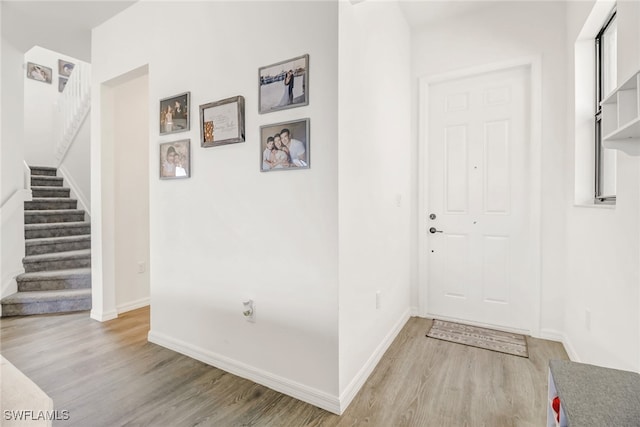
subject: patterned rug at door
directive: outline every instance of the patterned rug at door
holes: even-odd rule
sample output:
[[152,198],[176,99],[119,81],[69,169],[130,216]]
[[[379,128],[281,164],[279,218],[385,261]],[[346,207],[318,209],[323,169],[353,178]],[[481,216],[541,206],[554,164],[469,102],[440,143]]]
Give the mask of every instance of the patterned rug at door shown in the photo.
[[431,328],[426,336],[442,340],[485,349],[528,358],[528,352],[526,339],[524,335],[499,331],[435,319]]

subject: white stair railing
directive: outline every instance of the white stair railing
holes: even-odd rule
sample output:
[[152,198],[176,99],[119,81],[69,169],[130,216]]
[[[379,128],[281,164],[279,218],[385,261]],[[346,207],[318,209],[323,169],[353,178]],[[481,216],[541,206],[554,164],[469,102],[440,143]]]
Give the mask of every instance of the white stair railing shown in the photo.
[[55,123],[56,139],[55,156],[59,167],[79,130],[90,109],[91,103],[91,65],[81,61],[77,61],[56,106]]

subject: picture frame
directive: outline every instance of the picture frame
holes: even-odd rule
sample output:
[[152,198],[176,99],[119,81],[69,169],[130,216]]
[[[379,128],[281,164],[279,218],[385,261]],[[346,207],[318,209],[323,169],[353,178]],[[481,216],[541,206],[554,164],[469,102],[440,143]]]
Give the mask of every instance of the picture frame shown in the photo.
[[27,78],[49,84],[53,83],[52,82],[52,68],[30,62],[27,62],[27,67],[26,74]]
[[309,55],[305,54],[294,58],[265,66],[259,68],[258,78],[259,92],[259,113],[261,114],[309,105]]
[[159,175],[160,179],[182,179],[191,177],[191,162],[190,139],[181,140],[161,143],[159,147]]
[[68,81],[68,78],[63,77],[59,77],[58,81],[59,81],[58,87],[58,91],[61,92],[63,92],[65,87]]
[[74,63],[59,59],[58,62],[58,72],[59,76],[69,77],[74,69],[75,65]]
[[[294,120],[266,125],[260,127],[260,172],[266,172],[287,170],[310,169],[310,118]],[[285,146],[286,150],[281,147]],[[285,137],[285,133],[289,134]]]
[[190,91],[176,95],[161,99],[159,103],[159,134],[164,135],[188,131],[190,130]]
[[245,113],[243,96],[235,96],[218,101],[200,105],[200,125],[201,147],[212,147],[237,143],[245,141],[245,130],[244,123]]

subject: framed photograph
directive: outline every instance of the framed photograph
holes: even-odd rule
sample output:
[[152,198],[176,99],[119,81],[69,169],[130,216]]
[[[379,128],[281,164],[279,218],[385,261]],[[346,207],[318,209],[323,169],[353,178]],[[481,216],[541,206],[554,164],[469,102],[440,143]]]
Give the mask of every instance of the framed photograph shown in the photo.
[[190,144],[190,140],[188,139],[171,142],[161,143],[159,153],[160,179],[172,179],[189,178],[191,169]]
[[68,80],[68,78],[60,77],[59,78],[58,92],[63,92]]
[[310,145],[310,120],[306,118],[304,119],[273,124],[262,126],[260,129],[260,166],[262,172],[282,170],[307,169],[310,167],[310,157],[309,153]]
[[27,65],[27,77],[31,79],[43,82],[50,84],[52,83],[52,70],[51,68],[40,65],[34,63],[28,62]]
[[211,147],[241,142],[245,142],[244,115],[244,97],[240,96],[236,96],[222,100],[202,105],[200,105],[200,121],[201,147]]
[[266,113],[274,111],[308,105],[309,75],[309,54],[277,63],[259,68],[259,113]]
[[74,64],[70,62],[59,59],[58,62],[58,74],[61,76],[69,77],[74,68],[75,64]]
[[160,135],[164,135],[169,134],[186,131],[190,130],[190,92],[186,92],[181,94],[166,98],[160,100],[159,122],[160,124],[159,129]]

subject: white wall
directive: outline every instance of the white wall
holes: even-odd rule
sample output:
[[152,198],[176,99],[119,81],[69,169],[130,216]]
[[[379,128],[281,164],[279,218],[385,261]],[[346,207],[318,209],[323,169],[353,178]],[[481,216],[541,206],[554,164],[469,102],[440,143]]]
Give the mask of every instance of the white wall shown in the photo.
[[114,177],[115,203],[115,269],[116,305],[119,313],[146,305],[149,301],[149,160],[149,128],[148,124],[149,110],[148,75],[144,74],[113,86],[114,105],[113,120],[114,142],[114,160],[117,170]]
[[[17,286],[14,279],[15,275],[23,271],[22,260],[24,256],[24,228],[23,201],[29,197],[29,193],[24,191],[23,156],[24,152],[22,143],[23,137],[23,103],[22,99],[24,74],[22,66],[23,62],[23,54],[8,41],[3,33],[0,47],[1,51],[0,96],[1,103],[0,118],[0,268],[0,298],[16,292]],[[4,5],[0,4],[0,14]]]
[[[339,49],[339,215],[340,341],[340,391],[346,403],[352,398],[409,316],[410,268],[409,182],[411,138],[410,30],[396,2],[366,2],[354,5],[349,2],[340,2]],[[379,290],[381,307],[376,309],[376,294]]]
[[47,83],[25,78],[24,87],[24,141],[25,159],[29,165],[58,167],[54,154],[57,142],[55,130],[56,122],[55,107],[61,94],[58,90],[59,75],[58,70],[58,59],[76,63],[77,59],[37,46],[25,53],[24,58],[25,65],[30,62],[52,68],[52,83]]
[[[540,332],[543,337],[558,339],[562,338],[564,298],[565,226],[563,211],[566,197],[563,186],[558,184],[565,180],[565,105],[557,100],[565,93],[565,74],[566,64],[564,46],[559,41],[565,39],[565,7],[563,2],[519,2],[496,2],[494,6],[472,13],[455,17],[412,30],[412,75],[415,112],[413,116],[418,119],[418,88],[416,83],[419,77],[434,76],[448,72],[535,56],[539,56],[541,60],[542,98],[541,160],[542,164],[541,251],[542,255]],[[418,158],[417,144],[412,151],[413,165],[412,181],[415,186],[412,192],[418,198],[417,182]],[[413,220],[414,233],[413,250],[417,247],[418,232],[417,221],[424,220],[425,211]],[[419,287],[426,286],[416,280],[412,292],[412,305],[417,306]],[[418,120],[412,126],[416,141]]]
[[59,167],[59,175],[65,178],[65,186],[71,187],[71,197],[79,200],[78,209],[84,209],[90,216],[91,190],[90,151],[91,147],[91,120],[89,114],[81,125],[75,138],[69,147]]
[[[331,2],[228,2],[184,3],[140,2],[94,30],[92,49],[93,84],[92,109],[92,222],[101,229],[94,229],[94,291],[101,294],[94,298],[94,318],[106,318],[115,309],[115,302],[108,288],[114,286],[107,270],[111,248],[105,247],[113,231],[99,226],[114,220],[109,198],[102,197],[106,180],[112,179],[103,142],[113,138],[103,124],[104,82],[143,65],[149,65],[149,165],[157,165],[159,142],[191,138],[192,178],[160,181],[155,166],[150,168],[150,271],[152,308],[150,339],[327,408],[337,410],[338,371],[337,104],[337,62],[338,4]],[[258,116],[257,68],[306,53],[310,55],[310,106]],[[260,173],[259,125],[311,117],[311,169],[276,173]],[[242,94],[246,101],[246,142],[207,149],[199,147],[198,105]],[[158,100],[184,91],[191,91],[191,132],[159,137],[158,132]],[[250,324],[242,318],[242,301],[250,297],[256,301],[257,321]]]
[[[617,152],[617,202],[615,208],[573,206],[574,186],[580,187],[583,183],[567,179],[567,245],[567,296],[564,326],[568,350],[572,358],[584,362],[630,370],[640,370],[639,288],[640,282],[640,202],[640,171],[637,157]],[[578,162],[585,160],[573,156],[575,145],[590,144],[590,133],[574,129],[574,48],[577,37],[595,2],[569,2],[567,18],[567,56],[569,60],[567,94],[569,105],[569,131],[566,143],[567,157],[565,167],[572,177],[574,168],[583,167]],[[636,2],[621,1],[617,4],[618,28],[618,83],[623,81],[640,68],[640,38],[638,32],[640,21],[640,5]],[[586,318],[586,311],[590,311],[591,325],[588,329]],[[578,172],[577,181],[582,176]]]

